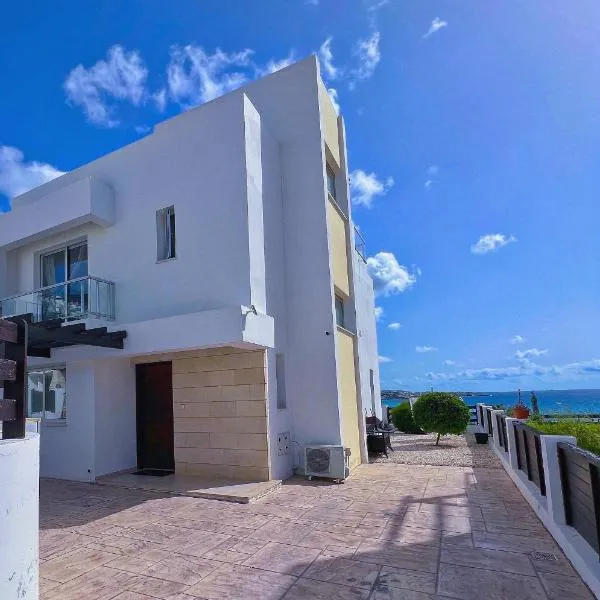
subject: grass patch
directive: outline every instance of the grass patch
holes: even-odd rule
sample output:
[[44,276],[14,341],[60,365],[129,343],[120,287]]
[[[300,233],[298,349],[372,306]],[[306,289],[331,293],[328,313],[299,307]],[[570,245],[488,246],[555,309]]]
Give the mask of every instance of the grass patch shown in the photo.
[[596,423],[586,422],[574,419],[563,419],[556,421],[530,419],[526,423],[533,428],[543,433],[551,435],[570,435],[576,438],[578,446],[595,454],[600,456],[600,423]]

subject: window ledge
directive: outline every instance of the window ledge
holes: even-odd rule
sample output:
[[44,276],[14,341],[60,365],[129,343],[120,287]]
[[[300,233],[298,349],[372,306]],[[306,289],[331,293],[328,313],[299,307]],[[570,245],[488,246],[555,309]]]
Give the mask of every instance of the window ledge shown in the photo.
[[40,427],[43,428],[67,427],[67,421],[64,419],[56,419],[58,420],[42,421],[41,420]]
[[177,258],[176,256],[174,257],[163,259],[158,259],[156,260],[156,264],[160,264],[170,262],[178,259]]
[[349,222],[349,218],[337,201],[329,192],[328,195],[329,200],[332,204],[336,210],[344,220]]
[[356,337],[357,336],[356,332],[354,332],[345,328],[345,327],[338,325],[336,325],[336,329],[341,332],[351,336]]

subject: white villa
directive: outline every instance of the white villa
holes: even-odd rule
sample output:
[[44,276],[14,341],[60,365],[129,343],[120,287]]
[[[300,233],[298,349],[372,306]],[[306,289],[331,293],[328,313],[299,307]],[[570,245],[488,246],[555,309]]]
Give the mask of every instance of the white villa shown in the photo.
[[[13,199],[12,211],[0,216],[0,316],[31,314],[34,322],[62,320],[59,331],[80,323],[93,330],[99,345],[67,345],[60,336],[50,348],[32,349],[28,363],[28,415],[41,419],[41,476],[87,481],[115,472],[144,469],[262,481],[286,478],[303,469],[303,447],[314,444],[337,445],[350,449],[350,467],[366,461],[365,415],[381,415],[373,288],[365,260],[364,245],[352,222],[344,125],[321,80],[318,61],[314,56],[158,125],[150,135]],[[119,348],[103,333],[126,332]]]

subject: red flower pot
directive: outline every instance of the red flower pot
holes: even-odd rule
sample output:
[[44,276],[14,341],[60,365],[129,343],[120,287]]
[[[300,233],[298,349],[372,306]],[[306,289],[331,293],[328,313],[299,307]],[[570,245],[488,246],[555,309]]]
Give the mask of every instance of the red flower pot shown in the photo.
[[521,419],[526,419],[528,418],[530,413],[529,409],[523,406],[515,406],[512,410],[512,415],[514,418]]

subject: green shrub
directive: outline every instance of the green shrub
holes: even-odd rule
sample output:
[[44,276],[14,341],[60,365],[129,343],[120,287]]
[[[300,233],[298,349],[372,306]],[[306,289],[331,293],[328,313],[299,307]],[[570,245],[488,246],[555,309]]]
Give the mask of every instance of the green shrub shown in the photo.
[[409,402],[403,402],[390,410],[393,425],[400,431],[406,433],[424,433],[416,424],[413,415],[411,407]]
[[551,435],[570,435],[576,438],[578,446],[600,456],[600,423],[585,422],[577,419],[561,419],[554,421],[535,419],[528,419],[527,424],[533,428],[543,433]]
[[437,433],[436,445],[438,445],[441,434],[462,434],[466,429],[470,420],[469,407],[455,394],[440,392],[430,392],[420,396],[413,406],[413,413],[416,424],[421,427],[424,431]]

